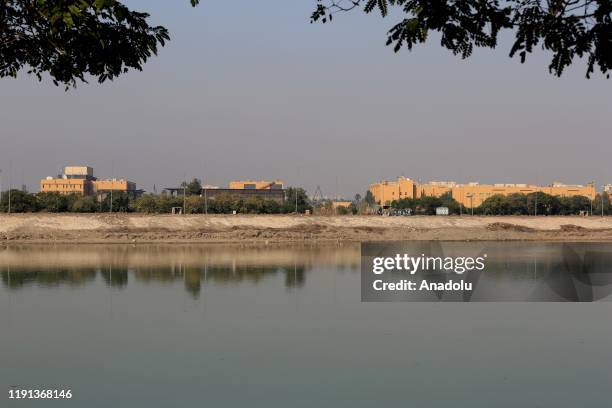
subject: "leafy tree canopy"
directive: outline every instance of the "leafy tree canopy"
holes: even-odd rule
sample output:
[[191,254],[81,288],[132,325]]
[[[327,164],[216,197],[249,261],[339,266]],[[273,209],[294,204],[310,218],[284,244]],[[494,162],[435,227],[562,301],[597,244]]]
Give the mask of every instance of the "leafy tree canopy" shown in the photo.
[[550,72],[558,76],[577,58],[585,57],[587,65],[586,76],[590,77],[597,67],[607,78],[612,67],[612,0],[387,0],[317,0],[317,6],[311,17],[311,21],[330,22],[335,14],[360,8],[366,13],[378,12],[385,18],[396,9],[402,17],[388,32],[387,45],[393,46],[395,53],[405,47],[410,50],[416,45],[427,41],[431,32],[441,33],[441,46],[464,58],[470,57],[475,47],[496,48],[499,34],[504,29],[513,30],[515,38],[509,53],[511,57],[517,56],[524,62],[537,46],[552,52],[552,59],[548,67]]
[[368,190],[365,195],[364,200],[366,204],[370,206],[374,206],[376,203],[375,197],[374,196],[370,190]]
[[190,195],[200,195],[202,191],[202,187],[201,180],[196,178],[195,177],[192,181],[187,184],[187,189]]
[[[317,0],[316,8],[311,17],[311,21],[330,22],[336,13],[361,8],[367,13],[378,11],[385,18],[395,9],[403,16],[388,32],[387,44],[392,46],[396,52],[404,47],[411,49],[418,44],[426,42],[432,32],[441,33],[441,45],[464,58],[470,57],[475,47],[496,48],[499,34],[504,29],[514,30],[515,40],[508,54],[520,57],[522,63],[537,46],[552,52],[552,59],[549,65],[550,72],[559,76],[575,59],[584,57],[587,65],[586,76],[590,77],[596,69],[608,77],[612,66],[612,0],[324,0]],[[100,82],[111,80],[132,69],[141,70],[143,66],[170,38],[168,30],[162,26],[153,26],[148,23],[149,14],[131,9],[118,0],[0,0],[0,77],[15,77],[23,69],[41,79],[47,73],[56,85],[75,86],[92,76]],[[189,0],[192,6],[196,6],[200,0]]]
[[282,207],[282,212],[287,213],[295,212],[296,208],[296,201],[297,203],[297,213],[303,213],[307,210],[313,210],[309,203],[309,199],[305,189],[297,187],[288,187],[285,191],[285,202]]
[[[118,0],[0,0],[0,77],[16,77],[18,72],[23,69],[41,79],[43,73],[48,73],[56,85],[74,86],[79,81],[87,82],[86,75],[94,76],[100,82],[117,77],[131,69],[142,70],[143,65],[169,38],[168,30],[161,26],[149,26],[147,13],[131,10]],[[200,0],[190,0],[194,7]]]

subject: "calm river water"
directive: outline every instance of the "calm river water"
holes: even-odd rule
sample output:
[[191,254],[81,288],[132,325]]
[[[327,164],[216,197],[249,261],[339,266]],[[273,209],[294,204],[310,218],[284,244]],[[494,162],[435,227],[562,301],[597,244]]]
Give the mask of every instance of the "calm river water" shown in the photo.
[[[313,246],[46,246],[0,247],[0,387],[3,393],[0,406],[123,407],[476,407],[604,407],[612,402],[612,302],[572,303],[362,303],[360,296],[360,246],[349,244]],[[68,401],[8,400],[7,395],[12,386],[22,389],[71,389],[74,397]],[[521,249],[508,243],[505,276],[523,279],[536,271],[539,261],[536,255],[527,261],[509,255]],[[533,249],[542,244],[527,244]]]

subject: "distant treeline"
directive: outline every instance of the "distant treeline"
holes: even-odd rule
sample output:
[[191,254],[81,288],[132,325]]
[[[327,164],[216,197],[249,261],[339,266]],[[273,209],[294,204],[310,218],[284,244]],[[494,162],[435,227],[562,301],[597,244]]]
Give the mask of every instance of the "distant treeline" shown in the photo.
[[[358,194],[350,206],[333,209],[330,201],[321,202],[313,207],[304,189],[290,187],[285,190],[285,199],[284,203],[257,197],[244,198],[229,194],[220,194],[213,199],[201,197],[196,194],[173,196],[165,194],[147,194],[137,197],[121,192],[115,192],[112,197],[108,193],[103,199],[99,200],[92,196],[66,195],[55,193],[44,193],[32,194],[25,191],[15,189],[10,192],[10,212],[18,213],[29,212],[44,212],[105,213],[110,212],[171,213],[173,208],[185,209],[186,214],[230,214],[235,211],[242,214],[272,214],[295,213],[297,197],[297,211],[302,214],[307,210],[323,215],[370,214],[375,207],[370,192],[363,199]],[[588,213],[601,214],[612,215],[612,207],[607,194],[598,194],[593,201],[584,196],[558,197],[539,192],[527,194],[494,195],[485,200],[480,206],[472,208],[461,205],[448,194],[439,197],[427,196],[415,199],[402,199],[391,202],[391,207],[400,210],[410,209],[413,215],[435,215],[437,207],[448,207],[450,214],[467,214],[484,215],[573,215]],[[0,212],[9,212],[9,192],[3,191],[0,200]]]
[[[296,194],[297,196],[297,211],[303,213],[307,210],[312,210],[304,189],[300,188],[287,188],[285,192],[286,198],[284,203],[257,197],[242,198],[238,196],[229,194],[221,194],[212,199],[207,199],[193,194],[175,197],[164,194],[159,195],[147,194],[138,197],[122,192],[114,192],[112,198],[108,193],[103,199],[98,201],[94,196],[66,195],[48,192],[33,194],[20,190],[14,189],[10,191],[10,212],[18,213],[31,212],[57,212],[91,213],[122,212],[162,213],[171,213],[173,208],[185,209],[185,213],[190,214],[214,213],[221,214],[234,213],[267,214],[291,213],[296,211]],[[9,212],[9,191],[3,191],[0,200],[0,212]]]
[[[608,194],[598,194],[593,201],[584,196],[558,197],[539,192],[538,193],[522,194],[518,193],[506,195],[494,195],[488,198],[479,206],[473,208],[473,213],[481,215],[577,215],[583,213],[601,215],[603,206],[603,215],[612,215],[612,210]],[[434,215],[437,207],[448,207],[451,214],[472,214],[472,208],[462,206],[448,194],[438,197],[427,196],[415,199],[406,199],[396,200],[391,203],[391,207],[395,209],[411,209],[413,214]]]

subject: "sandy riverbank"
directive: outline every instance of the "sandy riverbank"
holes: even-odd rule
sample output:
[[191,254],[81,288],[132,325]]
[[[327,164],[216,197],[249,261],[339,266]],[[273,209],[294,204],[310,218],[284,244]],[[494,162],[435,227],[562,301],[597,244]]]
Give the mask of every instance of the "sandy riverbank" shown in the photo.
[[531,240],[612,241],[612,217],[430,217],[422,216],[406,217],[350,216],[326,217],[320,216],[268,215],[188,215],[182,216],[130,214],[34,214],[0,214],[0,242],[67,242],[71,243],[160,242],[288,242],[315,240],[319,241],[340,240],[344,241],[417,240]]

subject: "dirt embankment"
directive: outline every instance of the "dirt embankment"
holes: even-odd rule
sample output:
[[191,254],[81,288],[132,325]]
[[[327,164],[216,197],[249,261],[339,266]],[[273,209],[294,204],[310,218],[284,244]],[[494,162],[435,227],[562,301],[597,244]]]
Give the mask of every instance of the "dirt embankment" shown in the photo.
[[332,240],[353,241],[408,240],[549,240],[612,241],[612,217],[434,217],[421,216],[407,217],[349,216],[326,217],[320,216],[267,215],[187,215],[183,216],[128,214],[79,214],[0,214],[0,242],[69,242],[73,243],[120,242],[238,242],[327,241]]

